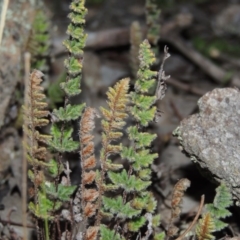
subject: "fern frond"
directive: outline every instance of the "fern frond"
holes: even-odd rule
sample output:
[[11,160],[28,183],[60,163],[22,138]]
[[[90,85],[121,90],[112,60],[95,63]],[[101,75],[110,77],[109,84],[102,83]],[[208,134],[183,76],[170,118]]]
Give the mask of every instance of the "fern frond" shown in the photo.
[[[102,149],[100,155],[100,160],[102,169],[101,170],[101,174],[100,179],[98,182],[98,187],[100,191],[99,193],[100,195],[98,203],[98,209],[100,209],[102,204],[102,197],[106,188],[104,187],[105,181],[105,174],[108,170],[112,169],[119,169],[123,166],[116,165],[112,163],[108,157],[112,154],[119,153],[121,149],[121,145],[111,143],[114,141],[119,140],[122,135],[121,131],[126,122],[124,120],[127,116],[126,109],[128,102],[128,97],[129,79],[123,79],[117,83],[113,88],[110,87],[107,93],[108,98],[108,102],[107,102],[109,109],[101,108],[101,111],[103,115],[102,126],[103,130],[102,139]],[[99,210],[96,223],[96,226],[99,226],[102,217]]]
[[64,41],[63,43],[69,52],[71,56],[65,62],[65,66],[67,69],[68,74],[67,81],[63,83],[61,83],[61,87],[64,91],[67,96],[72,96],[76,95],[80,93],[80,82],[82,70],[83,51],[85,44],[87,36],[84,31],[85,17],[87,10],[84,6],[85,0],[75,0],[71,2],[70,8],[72,12],[69,15],[71,22],[68,27],[67,34],[70,36],[69,39]]
[[160,34],[159,19],[161,11],[158,8],[156,1],[152,0],[146,0],[146,19],[148,30],[147,34],[147,38],[149,41],[153,46],[153,50],[155,54],[158,54],[158,47],[157,45],[160,38]]
[[31,66],[44,72],[48,71],[47,62],[47,58],[46,58],[49,53],[50,44],[49,25],[49,21],[47,18],[47,16],[42,9],[38,9],[37,11],[36,9],[35,17],[33,22],[31,31],[30,36],[28,40],[27,47],[27,51],[30,52],[31,56]]
[[115,233],[117,232],[113,230],[110,230],[107,226],[102,224],[100,227],[100,231],[101,235],[100,240],[123,240],[126,238],[121,237],[119,233]]
[[143,38],[140,25],[139,22],[136,21],[132,23],[130,29],[130,44],[131,42],[130,58],[132,74],[134,77],[135,80],[137,77],[137,70],[138,72],[140,62],[138,57],[140,45],[143,39]]
[[[90,169],[95,168],[96,164],[96,160],[94,154],[94,145],[92,132],[95,126],[94,119],[97,114],[95,109],[87,107],[82,116],[80,123],[80,130],[79,134],[80,144],[80,151],[81,161],[82,177],[81,184],[74,200],[74,216],[76,223],[81,210],[83,216],[83,223],[81,231],[85,236],[85,233],[90,231],[87,225],[88,223],[88,219],[95,214],[96,210],[96,205],[92,203],[95,202],[99,195],[98,189],[91,187],[90,189],[87,185],[94,183],[96,176],[96,172]],[[81,209],[79,205],[81,201]]]
[[214,239],[214,236],[212,234],[215,230],[214,220],[213,219],[210,213],[206,213],[200,220],[196,228],[196,233],[198,240],[209,240]]
[[[184,178],[182,179],[181,179],[175,184],[172,195],[171,206],[171,217],[168,228],[167,235],[171,237],[173,233],[173,231],[175,235],[175,230],[177,230],[177,227],[174,226],[173,222],[180,216],[181,212],[181,206],[182,200],[184,193],[188,187],[190,187],[191,182],[188,179]],[[174,232],[173,230],[174,228]]]
[[117,140],[122,136],[122,133],[118,131],[121,130],[125,124],[124,120],[127,116],[126,110],[126,106],[128,101],[128,97],[129,79],[124,79],[122,80],[116,84],[114,88],[109,88],[109,91],[107,93],[109,110],[102,108],[101,109],[102,115],[103,113],[104,120],[102,120],[103,136],[103,144],[104,160],[102,159],[105,163],[106,157],[110,152],[113,153],[116,151],[118,152],[121,147],[116,145],[111,145],[110,141]]
[[[152,141],[156,138],[156,134],[151,134],[143,131],[142,128],[148,126],[150,122],[152,122],[155,116],[156,108],[154,105],[156,101],[156,97],[151,95],[154,86],[156,86],[156,80],[157,72],[151,70],[150,67],[155,61],[154,53],[151,51],[149,43],[145,40],[140,46],[139,55],[139,69],[137,73],[137,79],[134,86],[135,92],[130,93],[131,104],[129,112],[133,117],[136,126],[132,126],[128,127],[127,132],[129,138],[132,143],[130,147],[123,147],[121,151],[121,157],[128,160],[130,167],[128,173],[124,170],[119,173],[108,173],[109,178],[114,185],[115,186],[123,188],[123,196],[127,205],[130,201],[133,208],[139,211],[139,214],[132,219],[128,216],[128,231],[137,232],[147,223],[142,219],[143,210],[151,215],[156,210],[157,203],[152,194],[147,189],[151,183],[150,179],[151,177],[151,171],[150,166],[158,155],[154,153],[151,153],[150,148]],[[152,230],[148,234],[152,235]]]
[[86,240],[96,240],[97,238],[97,234],[99,230],[99,228],[95,227],[90,227],[87,229],[86,236]]
[[180,207],[184,193],[189,186],[190,188],[190,181],[187,179],[185,178],[180,180],[175,184],[173,191],[171,203],[171,212],[172,218],[178,218],[180,213],[181,205]]
[[[46,109],[47,105],[45,101],[44,89],[39,85],[42,81],[43,73],[35,69],[30,75],[30,79],[26,86],[25,92],[24,107],[24,122],[23,126],[24,136],[24,158],[27,159],[32,169],[28,173],[29,177],[33,184],[34,188],[33,187],[34,202],[29,202],[29,209],[33,214],[36,219],[36,227],[38,227],[39,218],[45,221],[45,233],[48,238],[48,221],[52,219],[51,211],[52,211],[54,205],[53,201],[47,198],[44,183],[45,185],[45,181],[44,168],[48,166],[47,159],[47,151],[46,147],[40,144],[50,141],[51,137],[47,135],[40,134],[37,129],[48,124],[48,119],[46,118],[49,113]],[[55,207],[60,206],[56,201]]]
[[223,182],[216,190],[216,193],[213,204],[214,204],[215,207],[219,209],[225,209],[233,205],[232,196],[231,192],[229,190]]
[[231,193],[224,183],[220,183],[222,184],[216,189],[216,194],[214,199],[213,204],[206,204],[206,208],[207,210],[211,215],[214,221],[215,227],[215,231],[219,231],[226,227],[228,224],[225,223],[221,220],[220,220],[232,215],[232,213],[226,208],[228,208],[233,204],[232,197]]
[[45,96],[43,93],[43,88],[39,86],[42,81],[43,73],[37,70],[34,70],[31,75],[27,86],[26,87],[25,101],[24,108],[24,123],[23,127],[25,138],[24,146],[26,150],[26,157],[30,160],[34,160],[33,162],[38,165],[38,160],[40,166],[40,160],[46,160],[47,151],[45,147],[39,145],[39,141],[45,142],[45,140],[50,138],[50,136],[38,134],[37,128],[44,126],[46,126],[49,122],[46,117],[50,113],[46,110],[42,110],[48,105],[44,102]]

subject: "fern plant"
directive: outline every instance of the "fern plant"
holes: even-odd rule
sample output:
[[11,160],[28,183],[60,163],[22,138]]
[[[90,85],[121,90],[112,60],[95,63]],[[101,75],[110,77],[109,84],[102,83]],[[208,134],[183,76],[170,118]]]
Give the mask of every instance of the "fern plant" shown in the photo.
[[[152,193],[147,190],[151,183],[151,172],[150,165],[158,155],[150,152],[150,146],[156,135],[141,131],[141,128],[145,127],[154,119],[157,107],[153,106],[158,97],[149,95],[150,90],[155,86],[158,73],[150,70],[150,66],[155,61],[154,54],[151,52],[149,43],[145,40],[140,47],[139,60],[140,58],[140,68],[138,72],[138,78],[135,84],[135,92],[130,93],[130,104],[128,112],[131,113],[135,122],[133,126],[128,127],[127,132],[132,146],[112,145],[111,141],[119,139],[122,135],[122,132],[113,132],[114,128],[118,129],[122,129],[125,123],[121,120],[126,116],[126,112],[117,112],[117,108],[121,109],[126,111],[126,103],[127,99],[125,96],[120,102],[120,107],[115,102],[120,95],[116,89],[110,89],[111,92],[108,94],[110,110],[102,109],[105,120],[102,124],[104,130],[103,141],[103,150],[101,154],[101,163],[102,169],[99,183],[100,189],[100,197],[103,194],[102,189],[109,192],[120,192],[117,196],[112,197],[106,196],[102,197],[103,206],[103,210],[100,214],[111,219],[113,226],[115,222],[115,229],[110,229],[104,225],[101,225],[101,239],[107,239],[115,233],[116,239],[123,239],[135,236],[140,230],[144,226],[148,223],[149,229],[146,234],[146,236],[153,234],[153,228],[159,224],[157,220],[160,216],[154,216],[154,212],[157,204],[153,197]],[[110,154],[120,152],[121,158],[127,160],[129,164],[129,169],[124,169],[122,164],[115,164],[108,158]],[[162,239],[164,235],[156,235],[156,239]],[[111,182],[108,182],[104,176],[107,169],[107,179]],[[127,88],[124,86],[125,92],[123,96],[127,94]],[[127,80],[122,80],[120,84],[126,82],[127,85]],[[119,228],[125,230],[117,233]],[[105,180],[104,187],[100,187]],[[97,222],[98,226],[102,217]]]
[[152,48],[153,52],[156,54],[157,58],[159,53],[158,42],[160,38],[159,31],[160,33],[159,25],[160,27],[159,21],[159,17],[161,12],[157,5],[156,0],[146,0],[146,5],[145,3],[146,9],[146,22],[148,27],[147,36],[148,41],[152,44],[153,47]]
[[[65,80],[60,83],[64,98],[64,106],[53,110],[52,114],[46,110],[47,106],[41,85],[43,74],[35,69],[30,76],[26,89],[24,109],[24,154],[29,163],[30,167],[28,174],[33,186],[30,190],[31,200],[29,204],[29,209],[35,218],[37,234],[37,239],[62,239],[91,240],[100,239],[105,240],[144,239],[165,240],[165,232],[159,230],[160,220],[160,214],[156,214],[157,202],[150,190],[151,182],[151,165],[158,155],[152,152],[151,147],[156,135],[147,131],[148,126],[157,120],[158,116],[156,102],[163,99],[165,95],[167,77],[163,69],[164,62],[170,56],[166,47],[164,53],[163,62],[158,72],[152,70],[152,66],[156,61],[155,56],[147,39],[140,44],[141,37],[139,24],[133,25],[132,43],[136,45],[132,47],[132,57],[138,52],[138,60],[133,61],[134,90],[130,92],[130,79],[126,78],[121,80],[108,90],[107,95],[108,99],[106,108],[101,107],[102,121],[102,147],[100,152],[99,167],[95,154],[93,130],[95,126],[94,118],[99,116],[96,110],[89,107],[85,108],[85,104],[71,104],[71,98],[81,93],[80,84],[82,73],[83,51],[86,39],[84,31],[85,17],[87,11],[84,6],[85,0],[73,0],[70,6],[71,11],[69,15],[70,21],[67,32],[69,39],[63,42],[69,54],[64,63],[67,71]],[[222,229],[227,225],[221,220],[231,214],[227,209],[232,203],[232,197],[227,190],[226,186],[222,184],[218,189],[213,204],[206,204],[207,212],[199,222],[196,231],[197,238],[201,240],[214,239],[213,233]],[[173,223],[181,214],[181,203],[184,192],[191,183],[186,179],[181,179],[174,188],[171,204],[171,218],[166,233],[168,238],[174,236],[179,229]],[[81,181],[79,186],[72,186],[71,181],[69,164],[65,157],[65,153],[76,153],[80,153]],[[154,1],[147,0],[147,9],[153,15],[147,19],[150,26],[149,37],[156,48],[158,38],[154,37],[157,31],[156,24],[159,12],[155,9]],[[79,120],[79,140],[74,142],[72,122]],[[49,123],[49,115],[52,123],[49,135],[40,133],[40,129]],[[124,133],[129,139],[128,145],[120,143]],[[118,156],[116,163],[112,156]]]
[[[65,220],[69,222],[70,226],[70,239],[72,236],[74,218],[73,220],[73,206],[70,198],[77,186],[71,186],[70,177],[69,178],[70,170],[63,166],[63,154],[67,152],[73,152],[79,150],[79,142],[72,139],[73,129],[71,125],[71,122],[78,119],[82,114],[85,104],[79,104],[71,105],[71,97],[78,95],[81,92],[80,87],[80,83],[82,71],[83,49],[85,45],[86,35],[84,32],[84,25],[85,21],[84,18],[87,12],[86,8],[84,6],[84,1],[76,0],[70,4],[71,13],[68,15],[71,21],[68,27],[67,34],[69,35],[69,39],[63,42],[69,53],[69,57],[64,62],[67,72],[66,81],[61,83],[60,86],[65,94],[64,108],[63,106],[58,109],[54,109],[52,113],[52,119],[53,123],[51,129],[52,140],[48,142],[49,145],[56,154],[56,160],[52,160],[52,163],[58,167],[55,175],[54,184],[50,184],[49,192],[55,190],[54,194],[56,196],[54,200],[55,206],[59,197],[58,191],[64,191],[66,194],[65,198],[61,198],[62,204],[67,201],[69,204],[69,210],[64,211],[66,215]],[[59,183],[60,177],[63,169],[67,177],[65,184]],[[64,234],[68,234],[68,228],[64,230]],[[59,237],[63,234],[58,233]],[[51,211],[54,212],[55,208]]]
[[[102,146],[99,159],[100,167],[96,171],[97,165],[92,132],[95,126],[94,119],[98,114],[96,110],[88,107],[85,110],[85,104],[71,104],[71,98],[81,93],[80,82],[82,72],[83,50],[85,45],[86,35],[83,30],[87,10],[84,6],[84,0],[73,0],[70,6],[71,12],[69,16],[71,21],[67,31],[69,38],[63,42],[69,53],[69,57],[64,62],[67,71],[66,78],[60,85],[65,97],[64,106],[54,110],[50,113],[44,110],[47,106],[44,100],[43,90],[39,85],[42,79],[42,72],[35,70],[31,75],[27,90],[25,108],[26,113],[24,127],[26,156],[32,168],[29,172],[29,177],[33,183],[32,194],[35,200],[30,202],[29,208],[35,217],[38,231],[37,235],[38,239],[84,239],[93,240],[99,238],[103,240],[111,239],[134,239],[138,238],[160,240],[165,238],[165,233],[157,230],[160,224],[160,214],[156,214],[157,202],[150,190],[151,180],[151,164],[159,155],[151,152],[151,146],[157,135],[147,132],[147,127],[157,119],[157,114],[156,102],[164,97],[166,89],[165,80],[168,78],[163,71],[163,64],[169,56],[166,47],[162,66],[159,72],[150,69],[156,60],[148,40],[143,41],[139,47],[139,55],[135,65],[135,73],[138,66],[138,70],[135,76],[134,91],[130,92],[130,82],[128,78],[121,80],[108,90],[107,94],[108,100],[106,108],[100,108],[102,116]],[[71,153],[80,152],[81,182],[79,186],[72,186],[68,161],[64,161],[65,153]],[[47,116],[51,116],[52,123],[49,136],[40,134],[38,128],[48,124]],[[79,141],[74,141],[72,137],[73,131],[72,122],[80,119]],[[128,136],[129,144],[124,146],[120,140],[124,134]],[[119,161],[114,163],[113,155],[118,155]],[[125,127],[127,121],[131,126]],[[46,145],[51,150],[47,151]]]
[[232,197],[232,196],[229,190],[224,183],[220,183],[222,184],[216,189],[216,194],[213,203],[205,205],[206,209],[207,212],[203,215],[202,219],[200,220],[196,229],[196,234],[198,239],[201,240],[205,240],[214,239],[214,236],[211,234],[218,231],[220,231],[226,227],[227,225],[226,223],[221,220],[225,218],[231,216],[231,212],[226,208],[228,208],[233,204]]
[[39,86],[42,81],[43,74],[40,71],[36,70],[30,75],[30,79],[25,91],[24,119],[24,123],[23,127],[24,133],[24,144],[25,148],[24,155],[25,159],[27,159],[31,166],[31,170],[29,170],[28,175],[33,184],[33,188],[30,191],[31,196],[34,197],[34,201],[29,203],[29,208],[32,213],[37,217],[36,222],[36,226],[38,226],[38,220],[41,219],[45,221],[45,226],[46,236],[48,236],[48,222],[47,222],[50,217],[48,211],[51,210],[52,206],[48,199],[46,195],[45,186],[44,167],[48,166],[47,157],[47,151],[45,147],[40,144],[43,143],[47,143],[51,137],[47,135],[43,135],[39,133],[38,128],[44,126],[48,124],[48,120],[46,118],[48,115],[48,111],[44,110],[48,105],[44,102],[45,96],[43,93],[43,88]]
[[[63,234],[59,228],[60,224],[59,219],[61,215],[72,227],[73,223],[73,219],[71,197],[77,186],[71,186],[70,173],[68,162],[63,162],[63,154],[66,152],[73,152],[79,150],[79,142],[72,139],[73,129],[71,125],[71,121],[78,119],[82,113],[85,104],[73,105],[70,103],[71,97],[80,93],[80,81],[82,69],[82,57],[86,36],[83,31],[84,19],[86,12],[84,5],[84,1],[73,1],[71,5],[72,13],[69,15],[71,22],[68,29],[69,39],[63,43],[69,51],[69,57],[65,62],[67,73],[66,81],[61,83],[61,87],[65,94],[65,106],[55,110],[50,114],[53,122],[50,132],[51,137],[39,134],[37,128],[48,124],[48,120],[43,118],[47,116],[50,112],[41,110],[47,105],[43,101],[44,95],[38,92],[43,90],[39,85],[42,74],[38,71],[34,71],[31,77],[27,93],[25,106],[26,116],[30,116],[31,119],[26,118],[24,125],[25,132],[27,136],[25,141],[26,149],[26,156],[33,167],[33,171],[29,171],[29,176],[33,183],[34,187],[33,195],[35,200],[29,204],[29,208],[33,213],[37,220],[37,229],[40,229],[37,235],[39,240],[44,235],[46,239],[58,237],[60,238]],[[41,141],[48,145],[51,149],[55,157],[51,158],[47,152],[45,147],[38,148],[37,142]],[[69,227],[66,225],[64,232],[67,234]],[[42,219],[44,222],[44,228],[40,228]],[[65,209],[67,202],[71,211]],[[59,176],[64,173],[64,176]],[[49,230],[51,225],[51,232]]]

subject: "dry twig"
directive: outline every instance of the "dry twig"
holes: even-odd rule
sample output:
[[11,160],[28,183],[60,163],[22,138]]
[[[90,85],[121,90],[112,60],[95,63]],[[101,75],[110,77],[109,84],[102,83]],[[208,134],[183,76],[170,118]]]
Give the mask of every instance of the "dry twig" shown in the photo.
[[191,230],[198,219],[200,215],[204,204],[205,196],[203,195],[202,194],[201,199],[200,205],[199,207],[196,215],[194,219],[187,229],[175,240],[182,240],[190,230]]
[[0,26],[0,45],[1,45],[3,33],[4,28],[5,24],[7,10],[8,8],[9,0],[4,0],[3,2],[1,15]]

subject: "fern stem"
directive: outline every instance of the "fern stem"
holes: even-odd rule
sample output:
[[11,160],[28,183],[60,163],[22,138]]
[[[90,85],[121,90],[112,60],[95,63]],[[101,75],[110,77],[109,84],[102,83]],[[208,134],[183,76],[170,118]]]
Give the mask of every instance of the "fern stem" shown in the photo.
[[[22,168],[22,203],[23,223],[23,233],[24,239],[28,239],[27,222],[27,152],[26,148],[23,147],[23,151]],[[31,56],[28,52],[24,54],[24,68],[25,75],[24,80],[25,86],[24,97],[26,100],[27,92],[27,88],[29,79],[30,69],[30,62]],[[24,134],[23,139],[23,143],[26,142],[27,142],[26,134]]]
[[[30,153],[29,151],[30,156],[34,158],[34,156],[33,149],[36,144],[35,133],[35,129],[36,127],[34,123],[34,110],[33,101],[31,101],[30,110],[31,129],[31,140]],[[38,201],[37,197],[38,193],[38,188],[36,182],[37,171],[37,167],[36,164],[33,164],[33,170],[35,178],[33,183],[34,187],[34,203],[36,206]],[[29,96],[31,100],[34,99],[33,94],[33,81],[32,81],[35,77],[33,72],[30,78],[30,83]],[[37,239],[40,240],[40,233],[41,232],[37,231]],[[37,230],[39,228],[38,223],[38,219],[36,219],[36,226]]]

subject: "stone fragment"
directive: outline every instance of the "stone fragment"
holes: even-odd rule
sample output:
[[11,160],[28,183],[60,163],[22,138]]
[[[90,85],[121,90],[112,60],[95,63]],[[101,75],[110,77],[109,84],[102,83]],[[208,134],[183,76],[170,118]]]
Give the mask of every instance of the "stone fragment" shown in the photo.
[[174,135],[177,136],[183,149],[191,158],[197,164],[206,172],[210,173],[210,179],[215,180],[218,182],[224,181],[231,190],[234,197],[240,202],[240,93],[238,89],[232,88],[226,88],[222,89],[216,89],[206,94],[198,101],[199,113],[193,115],[183,120],[178,128],[174,130]]

